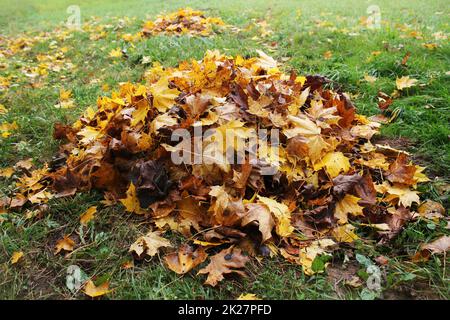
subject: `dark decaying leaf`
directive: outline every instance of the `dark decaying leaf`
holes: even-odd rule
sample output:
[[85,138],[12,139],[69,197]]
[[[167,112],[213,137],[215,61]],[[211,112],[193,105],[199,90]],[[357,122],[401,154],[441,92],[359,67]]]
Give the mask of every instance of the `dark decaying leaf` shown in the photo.
[[153,203],[159,200],[163,199],[167,196],[172,183],[169,179],[167,172],[164,166],[163,162],[148,160],[149,161],[139,160],[132,169],[131,174],[131,180],[135,186],[138,199],[142,208],[148,208]]

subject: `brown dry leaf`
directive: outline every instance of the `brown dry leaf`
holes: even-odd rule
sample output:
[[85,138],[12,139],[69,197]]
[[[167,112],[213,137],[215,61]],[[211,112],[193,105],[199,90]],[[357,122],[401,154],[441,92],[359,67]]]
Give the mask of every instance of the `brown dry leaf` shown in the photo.
[[208,274],[207,281],[206,279],[205,284],[215,286],[224,279],[224,274],[236,273],[242,276],[246,276],[245,272],[239,269],[243,268],[248,261],[249,261],[249,257],[243,255],[240,249],[236,249],[231,247],[223,250],[210,258],[210,263],[204,268],[199,271],[198,274]]
[[242,226],[245,226],[253,222],[257,222],[259,230],[262,235],[262,242],[266,241],[272,237],[272,230],[275,226],[275,223],[272,217],[272,215],[268,208],[264,205],[255,203],[250,203],[245,205],[247,213],[242,220]]
[[142,258],[144,254],[152,257],[157,254],[159,249],[162,247],[172,247],[170,241],[160,236],[162,232],[156,231],[150,231],[144,236],[139,237],[130,247],[129,252],[135,253],[138,258]]
[[20,168],[28,170],[30,170],[33,166],[32,158],[27,158],[29,159],[22,160],[17,162],[14,167],[16,168]]
[[84,225],[87,225],[90,220],[94,219],[94,216],[97,211],[97,207],[95,206],[90,206],[80,217],[80,223]]
[[332,58],[333,54],[332,52],[328,50],[329,51],[324,52],[323,55],[324,59],[328,60],[328,59]]
[[412,258],[413,262],[427,261],[431,255],[436,254],[446,254],[446,253],[450,248],[450,236],[441,236],[441,237],[432,242],[427,244],[423,244],[420,248],[420,249]]
[[387,179],[393,183],[399,183],[407,185],[411,185],[415,183],[414,176],[417,168],[413,165],[408,165],[407,157],[405,154],[401,153],[394,162],[390,165],[388,170]]
[[430,243],[426,244],[421,247],[422,250],[427,250],[429,251],[433,254],[439,254],[444,253],[448,251],[450,247],[450,236],[443,236]]
[[84,286],[83,291],[85,294],[92,298],[100,297],[109,293],[113,291],[109,289],[109,282],[105,282],[99,286],[95,286],[94,282],[92,280],[88,280]]
[[208,255],[206,253],[203,247],[199,247],[198,249],[194,250],[190,245],[184,244],[179,248],[178,252],[174,252],[169,254],[165,256],[165,260],[167,265],[170,269],[178,274],[184,274],[188,272],[204,261],[205,261]]
[[55,255],[62,251],[63,250],[69,252],[73,251],[74,249],[75,243],[69,236],[65,235],[63,239],[58,240],[55,247],[55,251],[54,253]]
[[439,203],[431,200],[427,200],[420,205],[418,209],[418,213],[423,217],[430,219],[436,220],[437,219],[443,218],[445,214],[445,208]]

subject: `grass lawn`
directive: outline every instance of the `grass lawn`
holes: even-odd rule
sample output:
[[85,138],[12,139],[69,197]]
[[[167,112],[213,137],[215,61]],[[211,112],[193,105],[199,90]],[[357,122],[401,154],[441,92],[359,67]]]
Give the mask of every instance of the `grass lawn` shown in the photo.
[[[441,202],[448,211],[450,187],[450,93],[450,45],[442,36],[449,33],[449,2],[444,0],[424,1],[375,1],[381,10],[381,29],[370,30],[361,23],[361,17],[367,16],[368,1],[258,1],[186,1],[100,0],[95,2],[84,0],[15,1],[0,0],[0,37],[27,37],[59,28],[53,35],[10,58],[0,58],[0,78],[11,76],[11,85],[3,90],[0,81],[0,101],[9,111],[0,115],[0,123],[16,121],[18,128],[8,137],[0,138],[0,169],[12,166],[20,160],[32,157],[36,168],[50,161],[59,146],[52,136],[54,122],[73,123],[88,106],[95,106],[97,97],[104,94],[105,84],[114,89],[121,82],[142,82],[143,73],[152,65],[143,60],[173,66],[184,60],[201,58],[207,49],[217,49],[231,55],[255,55],[258,48],[282,62],[286,70],[295,69],[298,74],[321,74],[331,79],[351,96],[360,114],[371,115],[379,113],[377,102],[378,90],[390,94],[394,91],[396,78],[407,76],[418,80],[418,85],[408,89],[390,106],[401,111],[397,119],[383,128],[380,141],[413,153],[416,163],[426,166],[431,183],[421,186],[422,197]],[[101,193],[93,192],[50,201],[48,212],[41,218],[27,216],[24,212],[12,211],[0,223],[0,299],[84,298],[82,293],[73,293],[66,288],[66,270],[71,265],[77,265],[90,277],[97,276],[97,281],[108,279],[114,291],[106,297],[116,299],[235,299],[242,293],[252,293],[264,299],[292,299],[431,298],[450,299],[448,262],[446,256],[433,256],[425,263],[412,263],[411,257],[423,243],[449,233],[446,221],[435,223],[421,219],[407,225],[406,229],[388,245],[358,241],[334,256],[327,272],[305,276],[300,268],[278,257],[250,265],[248,278],[224,281],[214,289],[203,285],[204,277],[191,274],[181,277],[167,269],[158,256],[136,263],[132,269],[122,269],[123,264],[132,259],[127,248],[150,224],[143,218],[126,213],[121,205],[99,210],[95,222],[82,229],[79,224],[79,215],[102,199]],[[145,18],[153,18],[162,11],[168,12],[187,6],[204,11],[242,29],[239,33],[227,31],[212,37],[154,36],[141,41],[127,42],[120,36],[139,32]],[[354,260],[356,253],[373,261],[382,254],[390,259],[382,268],[382,292],[375,295],[363,285],[356,288],[344,284],[343,278],[352,268],[339,268],[347,257]],[[21,71],[28,67],[39,67],[38,55],[53,55],[64,47],[64,60],[74,66],[63,65],[61,70],[51,70],[32,86]],[[81,21],[89,26],[88,31],[63,33],[68,15],[66,8],[77,3],[81,11]],[[64,234],[77,234],[84,241],[68,256],[54,254],[54,245]],[[67,109],[57,108],[60,89],[72,90],[75,107]],[[14,188],[13,179],[0,178],[0,197],[8,194]],[[363,264],[354,262],[353,269],[363,280],[369,277]],[[23,251],[25,255],[19,264],[10,265],[10,257],[14,251]],[[109,53],[118,47],[126,51],[127,58],[110,58]],[[375,82],[365,80],[366,75],[376,77]],[[95,40],[95,36],[104,31],[104,37]],[[409,58],[405,65],[401,62],[408,53]],[[263,20],[267,22],[267,27],[260,28]],[[173,235],[173,241],[182,240]]]

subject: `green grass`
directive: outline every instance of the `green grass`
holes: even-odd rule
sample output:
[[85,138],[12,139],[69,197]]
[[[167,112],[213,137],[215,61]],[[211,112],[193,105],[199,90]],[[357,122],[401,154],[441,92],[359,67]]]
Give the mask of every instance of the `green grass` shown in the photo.
[[[51,72],[39,88],[31,89],[26,83],[24,76],[19,76],[18,86],[0,92],[0,102],[10,110],[6,115],[0,115],[0,121],[16,121],[20,128],[9,137],[0,140],[0,168],[14,165],[18,160],[32,157],[38,167],[49,161],[59,146],[52,136],[54,122],[72,123],[89,106],[95,105],[97,96],[102,95],[101,85],[106,82],[113,88],[123,81],[140,82],[148,66],[141,63],[143,55],[165,65],[175,65],[184,59],[200,59],[207,49],[218,49],[229,54],[254,55],[256,49],[262,49],[275,58],[286,60],[284,69],[295,69],[300,74],[322,74],[332,79],[352,95],[359,112],[369,116],[377,113],[377,90],[391,94],[395,88],[395,78],[408,75],[419,80],[421,85],[407,90],[393,104],[404,111],[395,122],[382,128],[383,138],[394,143],[401,137],[408,141],[406,147],[420,164],[425,165],[433,181],[422,188],[423,197],[443,202],[448,209],[450,166],[449,90],[450,48],[447,40],[433,40],[432,34],[439,31],[449,33],[449,7],[447,1],[377,1],[385,24],[378,30],[369,30],[359,25],[359,17],[366,16],[367,1],[324,2],[317,6],[317,1],[173,1],[169,2],[135,0],[121,1],[101,0],[92,5],[90,1],[78,1],[81,11],[82,22],[89,22],[92,15],[100,17],[100,24],[118,25],[119,17],[137,17],[116,31],[108,29],[107,38],[96,41],[89,40],[89,33],[75,32],[71,38],[57,42],[57,47],[68,47],[66,58],[76,66],[73,71]],[[69,199],[51,200],[49,210],[41,219],[26,219],[23,212],[9,212],[5,221],[0,223],[0,299],[83,298],[82,293],[72,294],[65,285],[67,267],[74,264],[80,266],[89,277],[109,278],[114,291],[107,297],[133,299],[215,299],[236,298],[242,293],[250,292],[267,299],[359,299],[365,297],[364,286],[353,289],[326,272],[309,277],[304,275],[299,267],[277,258],[250,265],[248,278],[225,281],[216,288],[203,286],[204,277],[193,274],[180,277],[167,269],[159,257],[137,263],[132,270],[122,270],[121,265],[132,257],[127,253],[129,245],[148,227],[148,221],[125,213],[120,206],[99,210],[98,217],[87,228],[79,229],[78,217],[85,209],[101,200],[101,195],[94,192]],[[334,268],[339,268],[346,256],[352,260],[357,253],[372,259],[382,254],[390,258],[389,265],[382,267],[383,291],[380,298],[449,298],[448,263],[445,258],[437,256],[422,264],[414,264],[409,260],[421,243],[430,241],[448,232],[445,223],[437,224],[422,219],[407,226],[406,230],[388,247],[361,242],[336,254],[330,262]],[[256,28],[236,34],[228,31],[210,38],[156,36],[130,45],[116,35],[138,31],[145,16],[154,17],[161,11],[176,9],[187,5],[214,15],[219,15],[228,23],[244,29],[253,21],[266,19],[274,33],[266,38],[254,38],[260,34]],[[56,26],[63,27],[68,15],[65,10],[73,1],[0,1],[0,34],[15,36],[23,32],[52,31]],[[52,54],[50,39],[36,45],[23,56],[15,56],[6,70],[0,69],[0,76],[17,75],[21,66],[38,64],[35,58],[37,53]],[[68,257],[53,254],[55,242],[65,234],[76,234],[80,240],[79,249]],[[60,87],[72,89],[77,108],[72,109],[56,109]],[[404,38],[396,24],[408,24],[412,30],[422,31],[424,39]],[[110,59],[107,54],[117,46],[127,50],[128,59]],[[9,259],[13,251],[24,251],[25,257],[18,265],[9,265]],[[12,190],[12,179],[1,179],[0,196]],[[365,74],[376,75],[377,81],[373,85],[362,80]],[[422,43],[436,42],[440,46],[434,50],[423,48]],[[411,55],[406,67],[400,62],[408,51]],[[364,279],[364,267],[356,263],[355,267]],[[329,50],[333,55],[328,61],[322,55]],[[371,54],[375,51],[382,51],[377,57]],[[326,21],[330,27],[317,25]]]

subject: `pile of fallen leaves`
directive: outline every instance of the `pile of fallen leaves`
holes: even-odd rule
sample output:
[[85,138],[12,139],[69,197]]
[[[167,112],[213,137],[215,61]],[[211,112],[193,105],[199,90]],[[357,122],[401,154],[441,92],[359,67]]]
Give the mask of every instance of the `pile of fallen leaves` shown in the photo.
[[[89,108],[72,126],[56,124],[54,137],[65,142],[48,166],[33,171],[22,168],[25,173],[17,182],[17,193],[8,200],[9,207],[35,206],[41,207],[52,198],[72,196],[78,191],[103,190],[105,198],[101,205],[108,206],[121,203],[128,212],[148,217],[155,227],[132,244],[130,250],[137,260],[163,252],[168,267],[180,275],[188,272],[209,258],[209,263],[197,273],[208,275],[206,283],[214,286],[228,273],[245,274],[244,267],[251,259],[277,255],[302,266],[307,275],[320,271],[313,265],[317,258],[328,255],[342,243],[350,243],[362,236],[386,242],[399,233],[408,221],[420,215],[440,218],[443,208],[429,201],[420,207],[417,184],[428,180],[420,166],[412,164],[407,153],[390,147],[371,143],[372,136],[378,133],[380,124],[356,113],[356,109],[346,94],[333,89],[329,80],[320,76],[306,76],[282,72],[277,62],[262,52],[257,57],[249,58],[225,56],[216,51],[208,51],[201,61],[182,62],[177,68],[165,68],[157,64],[146,73],[146,85],[122,83],[118,92],[97,99],[97,109]],[[170,155],[178,152],[186,141],[174,142],[171,138],[175,129],[185,129],[192,133],[198,128],[212,136],[230,130],[247,140],[251,129],[279,129],[281,142],[277,145],[259,138],[256,160],[246,151],[241,164],[233,164],[218,146],[220,139],[188,140],[188,145],[201,145],[202,153],[215,154],[207,163],[174,164]],[[177,248],[162,234],[169,229],[184,235],[186,242]],[[69,236],[59,242],[58,250],[73,250],[75,243]],[[81,218],[83,225],[95,218],[96,207],[92,207]],[[274,169],[274,175],[262,175],[266,168]]]
[[146,21],[143,27],[142,31],[144,35],[169,34],[181,35],[186,34],[204,36],[208,36],[216,32],[213,28],[222,28],[226,25],[220,17],[206,17],[202,11],[196,10],[189,8],[183,8],[166,15],[158,15],[156,21]]

